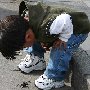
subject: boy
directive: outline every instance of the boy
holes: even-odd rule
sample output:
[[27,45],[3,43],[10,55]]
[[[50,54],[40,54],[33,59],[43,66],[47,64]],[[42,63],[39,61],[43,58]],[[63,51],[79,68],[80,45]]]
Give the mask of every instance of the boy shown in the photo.
[[[22,50],[25,51],[27,53],[24,59],[20,59],[23,60],[18,66],[18,67],[21,71],[25,73],[29,73],[34,70],[42,70],[46,68],[46,63],[44,59],[44,54],[45,50],[43,48],[40,44],[39,42],[36,42],[33,46],[25,48]],[[29,12],[25,2],[23,1],[22,1],[19,6],[19,16],[21,16],[28,21],[29,21]]]
[[[35,84],[38,88],[43,89],[50,89],[54,87],[56,88],[65,86],[64,85],[64,79],[69,66],[69,61],[70,61],[74,51],[78,48],[81,43],[85,41],[88,35],[89,30],[90,30],[88,18],[86,14],[84,13],[76,13],[66,14],[68,13],[54,14],[49,12],[50,8],[48,9],[46,8],[44,12],[44,10],[40,4],[38,4],[34,6],[31,5],[30,7],[29,22],[21,17],[17,16],[10,16],[1,21],[0,26],[1,30],[0,31],[0,50],[3,55],[4,56],[8,58],[12,58],[16,55],[16,51],[17,51],[25,47],[29,47],[34,45],[37,42],[43,43],[46,47],[52,47],[51,51],[50,52],[50,56],[48,64],[45,71],[43,75],[41,75],[36,81],[35,79]],[[27,66],[27,65],[24,67],[28,68],[29,66],[29,69],[32,65]],[[40,50],[39,48],[38,52]],[[34,61],[35,60],[31,61],[34,62]],[[43,48],[43,45],[42,46]]]

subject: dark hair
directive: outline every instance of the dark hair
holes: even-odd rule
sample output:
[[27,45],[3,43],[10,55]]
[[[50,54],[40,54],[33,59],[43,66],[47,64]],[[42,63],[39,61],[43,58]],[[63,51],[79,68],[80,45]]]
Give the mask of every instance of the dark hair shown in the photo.
[[24,42],[25,44],[25,37],[26,31],[30,28],[29,24],[30,23],[21,17],[17,15],[10,15],[12,16],[8,16],[4,19],[0,21],[0,51],[4,57],[9,58],[16,58],[14,57],[17,53],[15,52],[18,51],[22,49],[23,47]]

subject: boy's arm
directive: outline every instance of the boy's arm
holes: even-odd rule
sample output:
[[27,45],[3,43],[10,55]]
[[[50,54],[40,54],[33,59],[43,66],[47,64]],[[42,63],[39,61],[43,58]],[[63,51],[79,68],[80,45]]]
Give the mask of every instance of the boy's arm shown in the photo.
[[70,18],[71,16],[67,14],[62,14],[58,16],[57,16],[55,20],[53,22],[50,28],[50,34],[60,34],[59,37],[60,38],[56,40],[53,45],[54,47],[58,47],[62,46],[63,43],[64,47],[66,47],[66,43],[71,36],[72,33],[73,35],[73,27],[72,22]]

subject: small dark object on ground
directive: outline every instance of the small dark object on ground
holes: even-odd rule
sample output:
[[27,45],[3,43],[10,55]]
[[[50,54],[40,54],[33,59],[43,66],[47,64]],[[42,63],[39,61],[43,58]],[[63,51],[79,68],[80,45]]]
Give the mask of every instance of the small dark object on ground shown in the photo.
[[22,88],[29,88],[28,85],[30,84],[27,84],[32,82],[30,81],[26,82],[24,82],[21,84],[16,85],[19,86]]

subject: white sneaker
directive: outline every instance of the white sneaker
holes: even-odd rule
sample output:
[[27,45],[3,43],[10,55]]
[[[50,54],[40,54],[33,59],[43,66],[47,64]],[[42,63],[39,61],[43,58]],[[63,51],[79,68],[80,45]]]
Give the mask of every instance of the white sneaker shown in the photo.
[[49,80],[47,76],[43,74],[44,75],[42,75],[36,80],[35,81],[35,85],[40,89],[46,90],[50,90],[52,88],[59,88],[64,86],[64,80],[60,81],[57,81],[50,79]]
[[18,66],[18,68],[22,71],[26,73],[29,73],[34,70],[42,70],[46,68],[46,62],[45,62],[43,57],[41,58],[40,58],[37,56],[35,56],[32,54],[29,55],[28,53],[24,59],[21,60],[23,60]]

